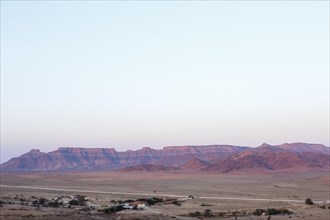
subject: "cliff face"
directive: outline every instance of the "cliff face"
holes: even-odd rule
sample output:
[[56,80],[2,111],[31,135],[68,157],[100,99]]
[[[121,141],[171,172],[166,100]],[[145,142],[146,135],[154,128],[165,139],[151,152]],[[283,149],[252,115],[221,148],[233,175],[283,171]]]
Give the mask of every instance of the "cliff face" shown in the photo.
[[323,145],[298,143],[273,146],[264,144],[256,148],[243,147],[226,145],[192,146],[185,146],[165,147],[161,150],[158,150],[146,147],[135,151],[118,152],[113,148],[60,148],[47,154],[34,149],[19,157],[13,158],[7,162],[1,164],[1,171],[45,171],[68,170],[112,170],[121,169],[123,172],[145,170],[149,172],[181,170],[223,172],[228,172],[250,170],[262,170],[271,171],[291,169],[301,170],[316,169],[329,169],[330,157],[329,147]]
[[118,152],[112,148],[60,148],[54,151],[48,153],[44,153],[34,149],[20,157],[14,158],[2,164],[0,168],[4,171],[53,170],[97,170],[114,169],[134,166],[142,164],[155,164],[169,166],[178,166],[193,158],[198,157],[202,158],[221,157],[239,152],[245,150],[245,147],[213,145],[214,146],[193,146],[171,147],[166,147],[161,150],[157,150],[147,147],[134,151]]

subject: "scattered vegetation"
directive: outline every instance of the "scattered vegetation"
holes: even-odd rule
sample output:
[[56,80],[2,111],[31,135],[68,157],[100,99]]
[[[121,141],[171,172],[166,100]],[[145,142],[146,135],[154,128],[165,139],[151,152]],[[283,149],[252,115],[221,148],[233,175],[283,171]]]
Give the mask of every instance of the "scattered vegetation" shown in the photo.
[[119,206],[114,206],[107,208],[103,210],[105,212],[103,213],[110,214],[115,213],[121,211],[125,209],[123,206],[117,205]]
[[181,204],[178,200],[174,200],[173,199],[172,204],[179,206],[181,206]]
[[209,209],[206,209],[205,211],[201,213],[202,212],[196,211],[192,213],[189,213],[189,216],[194,217],[212,217],[214,216],[213,212]]
[[162,203],[164,202],[163,198],[152,197],[150,198],[142,198],[135,200],[138,201],[145,202],[149,205],[153,205],[158,203]]
[[241,210],[222,212],[213,212],[209,209],[207,209],[203,212],[197,211],[189,213],[188,215],[192,217],[199,217],[197,218],[204,217],[212,217],[216,216],[228,218],[231,217],[238,219],[238,217],[254,215],[257,216],[264,215],[268,215],[267,219],[270,220],[272,215],[288,215],[292,214],[292,212],[284,208],[277,209],[273,208],[268,208],[270,209],[257,209],[250,211],[252,210]]
[[192,213],[190,213],[188,214],[192,217],[198,217],[202,216],[202,213],[198,211],[196,211]]
[[60,206],[60,203],[57,201],[52,201],[48,203],[50,207],[52,207],[56,208]]
[[286,209],[282,208],[278,209],[273,208],[270,208],[266,209],[256,209],[252,214],[256,216],[265,215],[281,215],[292,214],[292,212]]
[[317,207],[323,209],[330,209],[330,204],[328,203],[329,204],[323,203],[325,204],[318,204]]

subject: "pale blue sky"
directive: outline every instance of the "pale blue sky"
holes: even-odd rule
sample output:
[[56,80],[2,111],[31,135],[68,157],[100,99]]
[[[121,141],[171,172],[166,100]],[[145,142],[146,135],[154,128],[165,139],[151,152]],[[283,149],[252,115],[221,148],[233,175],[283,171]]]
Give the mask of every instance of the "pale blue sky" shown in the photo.
[[1,161],[20,155],[32,148],[38,148],[46,152],[65,146],[72,147],[114,147],[119,150],[135,149],[147,146],[158,148],[169,145],[227,144],[257,146],[264,142],[275,144],[299,141],[329,145],[329,2],[325,1],[233,1],[188,2],[130,1],[121,2],[109,1],[90,2],[86,1],[54,2],[1,1]]

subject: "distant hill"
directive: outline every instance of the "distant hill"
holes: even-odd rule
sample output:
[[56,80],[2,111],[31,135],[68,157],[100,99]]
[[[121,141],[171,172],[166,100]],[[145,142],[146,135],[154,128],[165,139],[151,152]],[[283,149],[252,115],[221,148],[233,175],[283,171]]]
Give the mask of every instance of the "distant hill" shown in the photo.
[[230,172],[259,171],[271,171],[294,170],[300,171],[313,170],[322,170],[329,169],[330,157],[330,148],[319,144],[294,143],[290,144],[287,143],[275,146],[264,144],[256,148],[225,145],[185,146],[164,147],[163,149],[154,149],[146,147],[135,151],[118,152],[113,148],[61,148],[45,154],[36,148],[18,157],[14,158],[0,165],[2,171],[59,171],[82,170],[118,170],[121,172],[142,171],[149,172],[188,171],[211,172],[221,172],[226,173]]
[[330,155],[329,148],[322,145],[307,144],[301,143],[294,143],[292,144],[286,144],[275,146],[264,144],[256,148],[252,148],[242,152],[232,155],[205,168],[205,170],[209,170],[225,172],[241,171],[247,169],[251,171],[252,169],[259,170],[286,170],[290,169],[295,170],[306,170],[329,169]]

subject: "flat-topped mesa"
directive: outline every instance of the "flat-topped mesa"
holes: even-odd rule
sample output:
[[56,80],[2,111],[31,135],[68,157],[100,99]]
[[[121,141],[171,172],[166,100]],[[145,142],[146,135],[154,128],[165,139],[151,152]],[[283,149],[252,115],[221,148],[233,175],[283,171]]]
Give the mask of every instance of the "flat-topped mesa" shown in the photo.
[[186,146],[168,146],[163,148],[163,151],[168,153],[173,152],[178,153],[182,152],[186,153],[188,152],[194,154],[210,153],[215,152],[235,152],[243,150],[247,148],[248,147],[244,147],[229,145],[188,145]]
[[313,144],[297,143],[277,145],[264,144],[256,148],[227,145],[173,146],[165,147],[162,149],[153,149],[149,147],[145,147],[141,149],[132,151],[119,152],[112,148],[81,148],[61,147],[54,151],[46,153],[41,152],[39,149],[33,149],[26,153],[1,164],[1,171],[28,171],[45,170],[49,171],[58,170],[116,170],[122,168],[150,164],[146,166],[139,167],[139,169],[156,170],[158,169],[163,170],[162,166],[169,167],[176,167],[182,170],[230,172],[236,170],[253,169],[266,170],[295,169],[329,169],[330,155],[329,148],[323,145]]
[[59,151],[69,151],[71,152],[76,151],[76,152],[80,151],[95,152],[99,152],[103,151],[112,152],[116,153],[117,152],[115,148],[85,148],[79,147],[81,148],[73,147],[60,147],[56,150]]

